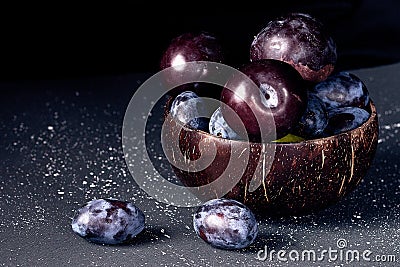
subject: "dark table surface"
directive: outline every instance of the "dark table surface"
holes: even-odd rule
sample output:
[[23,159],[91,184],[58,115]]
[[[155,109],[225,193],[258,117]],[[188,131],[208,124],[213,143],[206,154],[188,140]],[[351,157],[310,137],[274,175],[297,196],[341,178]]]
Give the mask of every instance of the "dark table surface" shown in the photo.
[[[400,123],[400,63],[373,68],[353,70],[366,84],[379,112],[380,133],[378,147],[374,161],[365,178],[357,189],[340,202],[318,213],[299,217],[260,219],[260,232],[254,243],[248,248],[237,251],[226,251],[213,248],[196,236],[192,226],[192,214],[195,208],[176,207],[156,200],[137,186],[125,163],[121,143],[122,126],[125,110],[136,88],[148,78],[150,74],[138,74],[70,80],[54,80],[1,83],[0,120],[0,265],[7,266],[242,266],[309,266],[314,264],[324,266],[347,266],[345,260],[328,261],[327,257],[322,261],[299,261],[280,262],[275,253],[273,259],[257,260],[258,252],[276,250],[295,251],[338,249],[338,242],[346,243],[346,249],[362,252],[369,249],[372,254],[368,255],[371,261],[352,262],[348,266],[379,266],[379,262],[373,262],[378,256],[389,261],[394,254],[398,263],[386,262],[381,266],[398,266],[400,261],[400,177],[399,173],[400,141],[399,137]],[[87,201],[102,197],[112,197],[132,201],[146,213],[146,228],[131,244],[123,246],[106,246],[89,243],[71,231],[71,220],[76,210]],[[155,157],[158,152],[155,145]]]

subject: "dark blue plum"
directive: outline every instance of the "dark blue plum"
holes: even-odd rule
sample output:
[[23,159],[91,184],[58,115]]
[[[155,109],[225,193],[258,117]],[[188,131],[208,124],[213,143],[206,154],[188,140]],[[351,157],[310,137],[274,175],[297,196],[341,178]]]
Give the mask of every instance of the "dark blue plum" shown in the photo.
[[126,243],[130,241],[144,229],[145,225],[145,217],[142,211],[132,203],[113,199],[97,199],[89,202],[78,210],[72,221],[72,229],[75,233],[91,242],[112,245]]
[[208,75],[209,71],[207,64],[185,64],[189,62],[202,61],[209,61],[221,63],[225,61],[225,57],[221,41],[216,35],[210,32],[202,31],[196,32],[187,32],[173,38],[162,55],[160,62],[160,69],[163,70],[169,67],[169,71],[163,73],[165,85],[169,87],[182,84],[167,93],[174,96],[186,90],[187,86],[199,88],[192,88],[198,92],[205,91],[204,94],[215,93],[208,90],[214,91],[215,87],[211,86],[198,86],[202,83],[194,83],[184,84],[185,80],[198,81]]
[[367,121],[370,115],[366,110],[356,107],[342,107],[344,108],[339,108],[329,111],[328,118],[328,124],[325,130],[325,135],[328,136],[337,134],[354,129],[362,125],[366,121]]
[[258,233],[258,223],[252,211],[245,205],[235,200],[221,198],[217,199],[209,200],[198,208],[193,217],[193,223],[196,234],[207,243],[214,247],[228,250],[245,248],[252,244]]
[[221,110],[220,106],[219,108],[215,110],[210,119],[209,126],[209,131],[211,134],[222,138],[234,140],[239,140],[240,136],[228,125],[223,116]]
[[314,94],[309,93],[308,98],[307,107],[305,112],[301,118],[297,126],[295,127],[294,132],[295,134],[308,139],[320,137],[324,131],[328,123],[328,114],[325,105],[321,99]]
[[369,103],[369,93],[363,81],[353,74],[346,72],[341,72],[331,76],[329,76],[326,80],[316,84],[312,91],[314,93],[323,100],[328,110],[343,107],[349,107],[349,106],[362,108],[366,108]]
[[194,129],[200,130],[206,132],[208,132],[209,127],[209,123],[210,119],[205,117],[197,117],[199,118],[195,118],[189,121],[186,125],[187,126]]
[[185,125],[195,129],[206,130],[207,132],[208,126],[208,119],[200,115],[205,113],[206,108],[202,99],[195,93],[191,91],[184,91],[175,97],[171,105],[170,111],[172,116],[181,122]]

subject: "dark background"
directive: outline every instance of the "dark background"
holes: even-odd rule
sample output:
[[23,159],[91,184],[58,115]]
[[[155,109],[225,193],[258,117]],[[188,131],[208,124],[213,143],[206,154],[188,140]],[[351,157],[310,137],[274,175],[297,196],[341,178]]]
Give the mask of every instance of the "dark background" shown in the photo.
[[35,3],[11,8],[2,8],[0,22],[0,79],[8,81],[13,80],[52,79],[88,76],[122,74],[138,72],[158,72],[159,59],[172,38],[186,31],[205,30],[215,33],[222,40],[227,56],[227,63],[234,65],[248,60],[250,44],[254,37],[270,19],[289,11],[308,12],[321,20],[330,31],[337,44],[338,54],[337,70],[368,67],[393,63],[400,61],[400,45],[396,41],[400,35],[399,2],[386,0],[376,1],[369,0],[339,1],[297,1],[293,2],[281,0],[274,4],[265,1],[264,7],[254,2],[247,2],[241,5],[230,4],[234,9],[230,11],[221,3],[223,8],[219,10],[209,4],[200,5],[199,1],[182,6],[172,5],[160,7],[156,4],[114,6],[52,5],[39,6]]

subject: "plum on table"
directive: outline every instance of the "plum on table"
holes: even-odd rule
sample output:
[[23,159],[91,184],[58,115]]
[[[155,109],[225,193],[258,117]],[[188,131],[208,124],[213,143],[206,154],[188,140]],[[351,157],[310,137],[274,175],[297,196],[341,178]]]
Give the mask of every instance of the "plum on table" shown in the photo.
[[93,243],[110,244],[109,245],[126,243],[130,241],[144,229],[145,225],[145,217],[143,212],[136,206],[130,202],[113,199],[96,199],[90,201],[78,210],[72,221],[72,229],[75,233]]
[[249,246],[255,239],[258,233],[258,224],[254,214],[249,208],[237,200],[221,198],[219,199],[213,199],[208,201],[199,207],[193,216],[193,224],[196,234],[207,243],[214,247],[222,249],[241,249]]

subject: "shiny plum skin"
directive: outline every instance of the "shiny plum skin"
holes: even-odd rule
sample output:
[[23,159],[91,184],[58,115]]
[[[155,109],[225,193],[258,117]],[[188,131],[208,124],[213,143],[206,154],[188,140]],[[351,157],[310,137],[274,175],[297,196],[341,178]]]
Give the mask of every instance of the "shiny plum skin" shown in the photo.
[[[163,70],[167,68],[172,67],[169,72],[165,73],[165,85],[169,87],[175,87],[175,88],[168,93],[171,95],[176,95],[185,90],[191,90],[206,89],[200,84],[194,83],[184,84],[186,77],[191,80],[199,80],[208,72],[206,64],[201,64],[191,67],[185,66],[185,62],[202,61],[209,61],[221,63],[224,61],[224,55],[222,45],[217,36],[209,32],[201,31],[199,32],[186,32],[172,39],[168,46],[162,55],[160,62],[160,69]],[[206,87],[209,89],[213,87]],[[179,85],[178,87],[174,86]]]
[[348,72],[340,72],[327,78],[326,80],[316,84],[312,90],[312,92],[322,99],[326,106],[328,110],[343,107],[350,107],[348,106],[363,108],[365,109],[369,103],[369,93],[365,85],[362,80],[355,75]]
[[108,244],[112,245],[125,243],[130,241],[144,229],[145,225],[145,217],[143,212],[133,204],[129,202],[112,199],[98,199],[87,202],[87,204],[79,209],[72,222],[72,229],[75,233],[93,243]]
[[185,125],[195,129],[203,130],[208,131],[208,127],[209,121],[207,118],[201,116],[202,112],[204,115],[206,108],[201,98],[195,93],[191,91],[184,91],[175,97],[171,105],[170,112],[172,116],[181,122]]
[[240,136],[229,126],[223,117],[220,106],[217,110],[215,110],[210,119],[209,126],[209,133],[218,137],[219,137],[232,140],[239,140]]
[[243,204],[235,200],[221,198],[210,200],[200,206],[193,216],[193,223],[196,234],[207,243],[214,247],[229,250],[246,248],[254,241],[258,233],[258,223],[252,211]]
[[325,105],[321,99],[314,94],[310,93],[308,95],[308,99],[306,111],[305,111],[296,127],[295,127],[293,132],[298,135],[304,138],[309,139],[321,137],[328,123],[328,113]]
[[[240,76],[233,76],[226,84],[221,93],[221,101],[231,108],[237,114],[244,126],[250,139],[256,141],[260,140],[269,141],[281,138],[289,133],[292,128],[299,120],[306,108],[307,104],[307,90],[304,85],[304,81],[298,72],[290,65],[282,61],[270,59],[262,59],[264,60],[253,61],[243,65],[239,70],[251,80],[247,80]],[[243,136],[238,126],[239,122],[232,112],[222,106],[222,113],[229,126],[241,136]]]
[[362,125],[366,121],[367,121],[370,116],[369,112],[363,109],[356,107],[343,107],[330,110],[328,114],[328,124],[324,132],[326,136],[336,135],[337,134],[354,129]]
[[274,59],[281,60],[290,64],[297,69],[304,79],[313,82],[319,82],[326,79],[330,75],[334,69],[337,59],[336,45],[333,39],[329,35],[321,22],[315,18],[307,14],[299,13],[291,13],[277,18],[269,22],[256,36],[251,44],[250,53],[250,58],[252,61],[262,59]]

